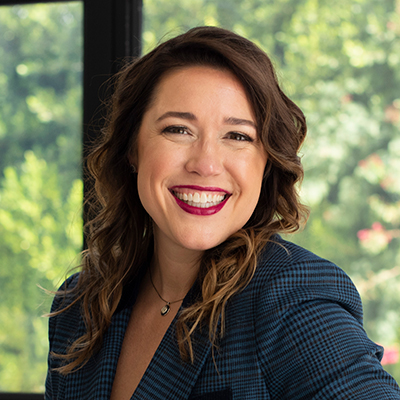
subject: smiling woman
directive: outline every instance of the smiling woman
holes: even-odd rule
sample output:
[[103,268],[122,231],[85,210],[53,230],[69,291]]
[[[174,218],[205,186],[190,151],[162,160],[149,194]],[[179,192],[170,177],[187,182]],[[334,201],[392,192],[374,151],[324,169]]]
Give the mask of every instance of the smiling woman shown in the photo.
[[252,399],[399,399],[399,389],[396,383],[381,367],[382,348],[369,340],[362,326],[362,307],[357,291],[348,276],[334,264],[280,238],[279,233],[297,230],[307,213],[299,201],[296,186],[303,176],[302,164],[297,154],[306,134],[304,113],[280,90],[271,62],[266,54],[249,41],[229,31],[212,27],[198,27],[164,43],[142,58],[127,65],[117,78],[107,126],[100,141],[88,159],[89,170],[95,180],[96,192],[90,200],[93,219],[89,223],[89,249],[84,255],[81,272],[70,277],[56,295],[50,316],[50,350],[46,394],[47,399]]

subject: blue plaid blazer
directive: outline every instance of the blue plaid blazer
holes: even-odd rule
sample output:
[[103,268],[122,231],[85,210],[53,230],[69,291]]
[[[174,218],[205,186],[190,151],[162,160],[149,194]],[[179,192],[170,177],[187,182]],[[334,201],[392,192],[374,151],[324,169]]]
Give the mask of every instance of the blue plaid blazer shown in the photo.
[[[186,364],[181,361],[176,341],[173,321],[131,399],[161,400],[170,399],[212,400],[239,399],[319,400],[338,399],[367,400],[400,399],[400,390],[393,378],[383,370],[379,362],[384,350],[369,340],[362,326],[362,307],[358,293],[348,276],[333,264],[295,245],[278,238],[278,244],[268,244],[250,284],[232,299],[226,309],[226,334],[219,344],[219,348],[212,354],[207,329],[196,332],[193,341],[196,358],[194,364]],[[113,317],[112,323],[105,335],[102,347],[83,368],[64,377],[51,369],[58,366],[58,360],[49,356],[49,370],[46,382],[46,399],[95,400],[109,399],[125,330],[129,320],[132,302],[124,301]],[[49,320],[50,351],[63,353],[70,342],[82,334],[85,329],[78,306]],[[195,285],[181,306],[186,307],[197,290]],[[62,299],[56,297],[51,310],[59,309]],[[74,275],[68,281],[72,286],[77,279]]]

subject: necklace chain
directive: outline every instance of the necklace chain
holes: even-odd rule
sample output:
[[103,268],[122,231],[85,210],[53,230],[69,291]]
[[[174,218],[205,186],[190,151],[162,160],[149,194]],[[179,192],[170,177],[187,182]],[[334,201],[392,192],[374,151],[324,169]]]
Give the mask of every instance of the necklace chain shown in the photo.
[[162,297],[154,284],[151,271],[151,268],[149,268],[149,272],[150,278],[151,283],[155,291],[161,300],[165,302],[166,304],[162,307],[160,311],[162,316],[165,316],[170,310],[170,305],[176,303],[177,303],[183,300],[183,298],[178,300],[173,301],[171,302],[164,299]]

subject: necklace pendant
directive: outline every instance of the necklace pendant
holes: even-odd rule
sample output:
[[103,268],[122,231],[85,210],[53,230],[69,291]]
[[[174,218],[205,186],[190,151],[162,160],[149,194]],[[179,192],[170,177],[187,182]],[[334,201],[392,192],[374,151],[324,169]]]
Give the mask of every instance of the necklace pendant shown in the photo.
[[170,307],[168,302],[166,305],[161,308],[160,313],[161,311],[161,316],[165,316],[170,311]]

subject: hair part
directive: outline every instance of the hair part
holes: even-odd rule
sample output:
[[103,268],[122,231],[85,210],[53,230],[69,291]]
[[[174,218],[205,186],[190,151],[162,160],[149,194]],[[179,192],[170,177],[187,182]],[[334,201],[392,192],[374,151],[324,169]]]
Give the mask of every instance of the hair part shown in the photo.
[[66,353],[54,355],[66,361],[57,371],[67,374],[83,366],[101,346],[103,336],[120,301],[124,284],[138,276],[153,249],[153,231],[151,218],[144,209],[138,196],[136,174],[131,173],[129,159],[136,151],[138,133],[144,114],[154,99],[157,86],[169,71],[194,66],[202,66],[231,71],[242,83],[254,112],[258,135],[268,156],[260,196],[254,212],[243,228],[219,246],[204,252],[198,279],[201,287],[201,298],[180,313],[177,324],[177,336],[182,359],[194,361],[191,337],[195,329],[208,325],[210,340],[215,346],[219,337],[224,334],[225,307],[231,297],[246,286],[254,275],[259,254],[274,234],[299,230],[301,221],[306,219],[307,210],[299,201],[296,185],[303,177],[303,169],[297,153],[306,136],[306,122],[303,113],[281,90],[272,64],[267,55],[252,42],[229,31],[214,27],[198,27],[161,44],[145,56],[128,64],[116,75],[106,123],[98,142],[88,158],[88,174],[93,179],[95,190],[86,200],[89,207],[89,221],[86,226],[88,248],[84,253],[78,283],[74,288],[60,290],[58,296],[70,292],[76,295],[70,305],[49,315],[56,316],[79,302],[87,331],[71,345]]

